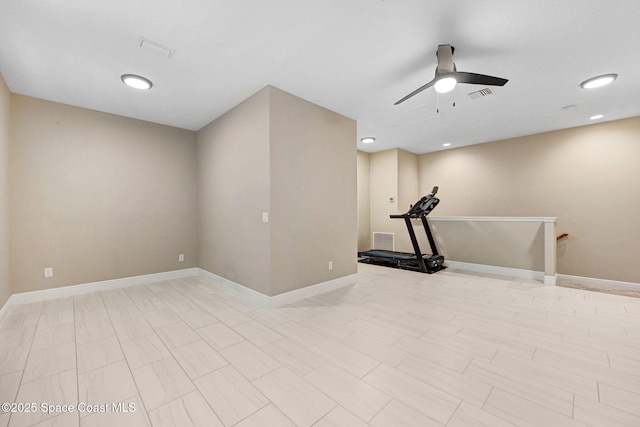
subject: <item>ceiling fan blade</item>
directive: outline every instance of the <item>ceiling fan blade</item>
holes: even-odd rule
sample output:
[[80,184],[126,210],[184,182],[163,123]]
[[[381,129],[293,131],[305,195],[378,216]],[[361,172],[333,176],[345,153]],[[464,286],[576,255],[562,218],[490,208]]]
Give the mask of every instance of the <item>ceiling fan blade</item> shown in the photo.
[[501,78],[492,76],[467,72],[456,72],[455,76],[458,83],[474,84],[494,86],[504,86],[508,81],[508,79]]
[[424,85],[407,95],[401,99],[394,103],[394,105],[397,105],[407,100],[421,92],[425,90],[434,85],[435,81],[435,79],[433,79],[433,80]]

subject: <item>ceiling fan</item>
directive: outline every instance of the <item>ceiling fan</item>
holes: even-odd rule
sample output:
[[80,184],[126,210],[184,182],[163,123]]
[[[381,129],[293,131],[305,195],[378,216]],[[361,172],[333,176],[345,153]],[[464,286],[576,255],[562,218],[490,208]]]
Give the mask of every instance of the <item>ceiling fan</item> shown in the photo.
[[475,73],[457,71],[456,66],[453,60],[454,47],[450,45],[439,45],[436,53],[438,60],[434,79],[394,103],[395,106],[401,103],[434,85],[435,89],[438,93],[445,93],[453,90],[457,83],[474,84],[493,86],[504,86],[508,81],[507,79]]

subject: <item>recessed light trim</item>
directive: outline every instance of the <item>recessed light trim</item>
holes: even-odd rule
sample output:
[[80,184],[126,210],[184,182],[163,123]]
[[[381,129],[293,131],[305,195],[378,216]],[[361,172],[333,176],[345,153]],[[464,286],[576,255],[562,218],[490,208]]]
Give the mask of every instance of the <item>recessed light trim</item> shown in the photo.
[[438,93],[447,93],[451,91],[456,87],[457,83],[456,79],[453,77],[445,77],[437,80],[434,85],[435,89]]
[[598,120],[603,118],[605,116],[602,114],[596,114],[598,115],[594,115],[590,117],[590,120]]
[[373,137],[364,137],[360,139],[363,144],[369,144],[375,142],[375,138]]
[[584,89],[591,89],[605,86],[611,83],[617,79],[617,74],[611,73],[613,74],[607,74],[598,76],[585,80],[579,85]]
[[121,76],[122,82],[126,85],[133,88],[141,90],[146,90],[150,89],[153,85],[151,81],[141,76],[132,74],[125,74]]

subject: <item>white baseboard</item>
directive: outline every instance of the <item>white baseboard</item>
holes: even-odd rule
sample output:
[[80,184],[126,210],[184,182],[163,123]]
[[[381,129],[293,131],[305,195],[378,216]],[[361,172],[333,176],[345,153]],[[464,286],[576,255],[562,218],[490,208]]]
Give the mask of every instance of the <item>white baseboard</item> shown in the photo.
[[288,304],[317,295],[349,285],[355,284],[358,280],[358,274],[355,273],[350,275],[334,279],[284,293],[271,297],[270,298],[270,307],[277,307]]
[[592,286],[598,288],[640,291],[640,283],[618,281],[605,279],[601,279],[577,276],[558,274],[558,280],[564,282],[587,286]]
[[0,324],[1,324],[4,317],[8,311],[9,307],[12,305],[11,302],[11,295],[0,309]]
[[446,265],[451,268],[468,271],[534,280],[541,281],[544,285],[556,286],[558,282],[565,282],[605,289],[631,290],[640,291],[640,283],[627,282],[604,279],[567,275],[563,274],[545,275],[544,272],[486,265],[446,260]]
[[[356,283],[358,279],[357,273],[273,296],[268,296],[249,288],[199,268],[191,268],[180,270],[116,279],[15,294],[11,295],[4,305],[0,309],[0,322],[6,314],[10,306],[84,294],[98,291],[102,291],[187,277],[200,276],[209,278],[224,285],[227,289],[264,307],[278,307]],[[446,265],[451,268],[467,271],[542,281],[545,285],[556,285],[557,281],[561,281],[595,287],[614,289],[640,290],[640,283],[626,282],[560,274],[552,276],[546,276],[543,272],[453,261],[447,260]]]
[[190,268],[180,270],[129,277],[88,283],[29,292],[15,294],[11,295],[4,308],[11,305],[30,303],[51,299],[79,295],[98,291],[102,291],[114,289],[175,279],[179,278],[192,277],[197,275],[197,268]]
[[198,275],[204,277],[211,279],[225,286],[228,290],[232,291],[245,298],[263,307],[278,307],[333,290],[356,283],[358,279],[357,273],[309,286],[273,296],[268,296],[242,285],[222,277],[203,269],[198,269]]
[[[497,275],[539,281],[545,284],[551,284],[550,281],[555,276],[545,276],[544,272],[529,270],[479,264],[447,260],[445,263],[446,267],[472,272]],[[555,284],[555,279],[552,283]]]
[[268,307],[276,307],[288,304],[345,286],[356,283],[358,278],[358,273],[273,296],[268,296],[244,286],[199,268],[186,269],[117,279],[61,287],[50,289],[13,294],[0,309],[0,322],[11,305],[31,303],[52,299],[80,295],[93,292],[102,291],[187,277],[200,276],[207,277],[223,285],[229,290],[261,306]]
[[198,268],[197,273],[198,276],[207,278],[214,281],[219,284],[224,286],[228,290],[261,306],[268,307],[269,305],[269,297],[257,291],[210,272],[204,269]]

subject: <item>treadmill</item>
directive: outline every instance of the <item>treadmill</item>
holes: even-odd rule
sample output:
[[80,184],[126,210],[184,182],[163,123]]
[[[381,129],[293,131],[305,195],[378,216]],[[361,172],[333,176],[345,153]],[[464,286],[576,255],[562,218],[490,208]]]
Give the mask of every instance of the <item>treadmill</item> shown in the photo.
[[[410,207],[409,211],[403,214],[389,216],[393,219],[404,219],[406,225],[410,236],[414,251],[413,253],[374,249],[357,253],[359,257],[359,262],[374,264],[416,271],[431,274],[446,268],[444,265],[444,257],[439,254],[429,225],[426,218],[429,213],[438,205],[439,199],[435,197],[439,187],[435,186],[429,195],[422,197],[420,200]],[[431,250],[432,254],[422,254],[413,228],[412,219],[421,219]]]

